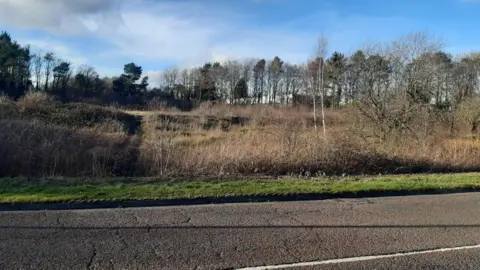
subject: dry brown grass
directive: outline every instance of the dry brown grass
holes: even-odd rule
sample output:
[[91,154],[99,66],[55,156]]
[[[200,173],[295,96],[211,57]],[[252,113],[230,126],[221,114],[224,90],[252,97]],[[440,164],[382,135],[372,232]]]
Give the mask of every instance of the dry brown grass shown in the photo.
[[34,92],[29,92],[17,102],[2,98],[0,105],[0,175],[52,176],[57,175],[75,176],[92,175],[131,175],[136,174],[136,159],[138,155],[138,136],[127,136],[131,116],[112,109],[95,105],[83,104],[62,104],[44,93]]
[[[470,140],[456,142],[449,139],[442,125],[434,126],[423,138],[421,129],[404,138],[399,138],[380,144],[356,133],[350,128],[356,118],[349,118],[349,110],[327,113],[327,138],[323,138],[320,127],[316,133],[313,129],[310,117],[306,112],[292,113],[292,108],[283,110],[275,108],[270,110],[277,114],[261,113],[262,105],[249,111],[237,112],[241,116],[256,115],[257,119],[268,119],[264,121],[254,121],[250,119],[249,124],[243,127],[237,126],[228,131],[219,129],[205,130],[200,125],[194,126],[183,125],[181,130],[157,127],[166,126],[161,119],[152,117],[144,123],[144,138],[141,151],[145,165],[150,173],[156,175],[180,174],[199,175],[240,175],[263,174],[273,175],[290,174],[315,175],[326,174],[400,173],[412,172],[476,170],[480,165],[480,145]],[[148,156],[154,156],[156,161],[151,165],[147,165]],[[216,114],[213,106],[209,113]]]
[[0,94],[0,119],[5,118],[13,118],[18,116],[19,115],[19,111],[20,109],[15,102],[6,96]]
[[13,100],[12,100],[6,95],[2,93],[0,93],[0,104],[8,104],[13,103]]
[[[78,176],[82,175],[199,176],[303,175],[307,176],[324,175],[425,172],[432,171],[470,171],[480,169],[480,141],[462,137],[450,138],[445,126],[438,120],[424,132],[422,128],[425,122],[420,121],[414,133],[406,133],[402,136],[393,136],[389,141],[380,143],[368,137],[368,130],[354,128],[358,121],[348,109],[327,112],[327,137],[324,139],[320,123],[317,132],[313,129],[311,112],[307,108],[256,106],[204,106],[196,111],[188,113],[176,113],[172,111],[150,112],[125,112],[115,109],[83,104],[61,104],[46,97],[30,94],[17,103],[7,99],[0,99],[0,175],[55,175]],[[130,125],[132,114],[143,118],[139,132],[133,134],[125,131],[125,125]],[[25,114],[30,111],[29,117],[14,118],[11,114]],[[461,127],[458,134],[469,133],[463,132]]]
[[111,136],[92,131],[73,131],[67,128],[50,125],[40,121],[7,120],[0,120],[0,160],[0,175],[7,176],[25,175],[38,176],[77,176],[92,175],[97,176],[131,174],[133,169],[128,163],[135,161],[135,150],[131,139],[126,136],[119,135]]
[[157,175],[240,175],[263,174],[277,175],[286,174],[303,174],[310,175],[328,173],[340,173],[367,172],[371,167],[358,164],[372,161],[363,157],[371,155],[368,151],[354,148],[349,140],[345,138],[339,139],[332,137],[326,139],[318,132],[314,132],[307,119],[285,119],[277,123],[257,125],[253,124],[242,127],[237,126],[228,131],[217,129],[207,131],[197,126],[187,131],[185,129],[180,132],[158,127],[165,126],[165,119],[152,116],[144,119],[142,128],[141,163],[150,174]]
[[106,134],[123,135],[127,135],[127,129],[125,126],[125,124],[118,120],[113,118],[106,118],[101,121],[101,122],[95,124],[90,128],[85,129],[94,131],[99,134]]
[[24,96],[20,98],[17,104],[23,108],[54,108],[57,102],[53,97],[43,92],[38,92],[28,91]]

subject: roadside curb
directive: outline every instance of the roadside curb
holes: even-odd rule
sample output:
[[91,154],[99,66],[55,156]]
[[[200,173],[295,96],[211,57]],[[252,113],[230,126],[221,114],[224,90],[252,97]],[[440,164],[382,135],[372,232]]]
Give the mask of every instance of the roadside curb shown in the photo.
[[448,189],[416,191],[393,191],[383,192],[379,191],[359,192],[352,192],[333,194],[308,194],[286,195],[245,196],[232,197],[210,198],[186,199],[158,200],[107,201],[71,202],[49,203],[0,203],[0,211],[28,211],[51,210],[70,210],[93,209],[124,208],[149,207],[184,206],[200,205],[219,204],[242,203],[284,202],[325,200],[332,199],[347,199],[364,198],[387,197],[409,196],[422,195],[433,195],[478,192],[478,188],[465,188],[463,189]]

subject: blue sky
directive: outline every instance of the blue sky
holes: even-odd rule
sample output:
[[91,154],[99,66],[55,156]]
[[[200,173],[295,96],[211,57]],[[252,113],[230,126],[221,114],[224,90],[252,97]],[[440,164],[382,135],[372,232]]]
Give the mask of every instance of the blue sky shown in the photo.
[[76,65],[91,64],[103,75],[120,74],[124,64],[132,61],[142,66],[154,80],[164,68],[175,65],[187,67],[210,61],[223,61],[229,59],[256,58],[272,58],[277,55],[287,61],[297,63],[307,60],[313,54],[317,38],[322,34],[329,39],[329,52],[337,50],[348,54],[368,43],[391,41],[408,33],[424,31],[445,41],[445,50],[454,54],[480,50],[480,37],[478,28],[480,9],[480,1],[470,0],[416,0],[390,1],[368,0],[167,0],[0,0],[0,28],[9,31],[15,39],[22,43],[31,45],[33,51],[51,51]]

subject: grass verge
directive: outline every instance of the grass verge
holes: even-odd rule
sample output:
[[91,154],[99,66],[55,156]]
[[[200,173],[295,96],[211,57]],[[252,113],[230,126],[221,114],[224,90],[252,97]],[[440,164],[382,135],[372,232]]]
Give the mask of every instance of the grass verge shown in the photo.
[[419,175],[385,176],[360,178],[322,179],[302,179],[286,178],[278,180],[253,180],[185,182],[167,183],[155,179],[147,178],[134,179],[130,178],[90,179],[46,179],[36,180],[21,178],[0,178],[0,203],[44,203],[67,202],[109,201],[154,200],[187,199],[237,197],[252,196],[317,194],[338,195],[344,193],[375,192],[420,191],[466,189],[480,189],[480,173],[467,173],[465,174],[439,174]]

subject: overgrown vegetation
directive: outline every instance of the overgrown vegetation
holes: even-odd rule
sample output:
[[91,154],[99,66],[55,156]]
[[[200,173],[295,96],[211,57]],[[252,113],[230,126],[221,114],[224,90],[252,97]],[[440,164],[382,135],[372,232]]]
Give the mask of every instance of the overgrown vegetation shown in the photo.
[[[282,176],[307,177],[329,175],[349,175],[429,172],[455,172],[478,171],[480,167],[480,143],[477,138],[480,115],[479,85],[480,57],[476,54],[467,55],[457,60],[440,50],[440,44],[422,34],[409,35],[393,42],[361,50],[348,57],[336,51],[329,59],[323,60],[324,47],[320,48],[316,58],[303,65],[288,65],[277,57],[271,61],[260,60],[249,65],[232,62],[208,64],[201,68],[183,71],[172,69],[165,72],[163,88],[147,90],[148,79],[142,78],[142,68],[132,63],[125,66],[124,74],[112,80],[109,87],[90,67],[82,66],[74,77],[68,64],[55,62],[50,54],[43,57],[29,55],[28,47],[21,47],[5,33],[0,36],[0,50],[7,52],[0,60],[0,170],[0,176],[23,176],[40,177],[63,176],[120,176],[191,177]],[[320,132],[316,125],[323,125],[312,112],[313,107],[324,104],[325,124]],[[180,111],[165,95],[192,104],[192,111]],[[91,99],[94,95],[114,98],[108,102]],[[134,111],[129,107],[111,104],[110,101],[137,106]]]
[[[436,131],[420,141],[410,135],[400,138],[394,137],[380,142],[374,137],[368,137],[369,133],[356,127],[360,122],[350,116],[355,108],[327,111],[327,123],[330,127],[327,138],[314,130],[312,119],[307,109],[277,109],[266,106],[233,108],[240,116],[225,116],[222,109],[213,107],[208,115],[201,111],[186,113],[167,111],[130,115],[128,111],[85,104],[65,104],[55,101],[47,103],[25,103],[30,94],[16,102],[4,98],[0,106],[0,143],[0,176],[134,176],[189,177],[210,176],[216,177],[231,176],[285,175],[300,176],[347,175],[429,172],[449,172],[476,171],[480,164],[480,143],[474,138],[458,136],[452,137],[438,127],[444,120],[436,122]],[[469,134],[468,126],[457,124],[456,128]]]

